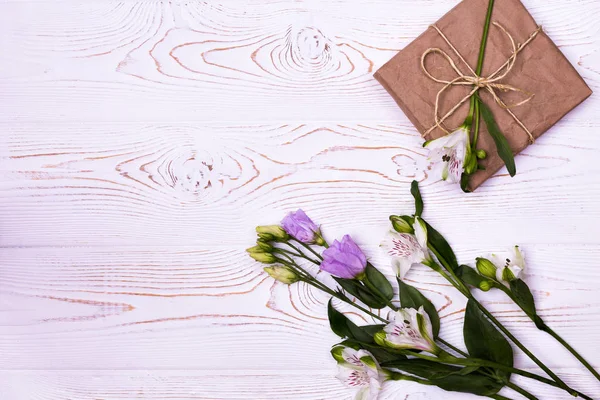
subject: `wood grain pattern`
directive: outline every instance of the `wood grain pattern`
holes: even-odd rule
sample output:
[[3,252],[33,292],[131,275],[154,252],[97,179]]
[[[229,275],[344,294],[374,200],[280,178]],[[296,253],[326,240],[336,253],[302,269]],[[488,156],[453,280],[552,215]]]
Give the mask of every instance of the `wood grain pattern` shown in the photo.
[[[7,373],[0,373],[0,378],[10,379],[12,386],[0,387],[0,394],[5,398],[29,398],[43,400],[95,400],[99,398],[106,400],[139,399],[157,399],[245,400],[249,399],[352,400],[352,392],[347,390],[340,384],[331,381],[330,371],[312,371],[300,373],[292,371],[281,371],[275,375],[271,371],[247,370],[215,372],[165,371],[88,371],[84,372],[76,371],[36,372],[12,371]],[[410,400],[427,400],[445,398],[468,400],[480,399],[480,397],[464,394],[456,397],[436,388],[427,388],[408,382],[400,384],[390,384],[385,386],[382,392],[382,398]],[[543,400],[562,400],[566,397],[559,391],[552,388],[548,389],[536,384],[527,383]],[[558,370],[567,382],[586,380],[577,370],[563,368]],[[597,385],[589,384],[589,381],[580,388],[589,392],[597,389]],[[503,394],[515,397],[515,393],[505,390]],[[524,383],[517,378],[518,383]]]
[[[544,319],[600,367],[600,301],[597,295],[600,278],[598,227],[600,191],[596,158],[600,150],[598,98],[594,95],[516,159],[519,174],[512,180],[502,171],[473,195],[432,179],[417,132],[371,75],[459,0],[294,1],[290,0],[171,0],[0,0],[0,329],[0,399],[18,400],[109,399],[352,399],[352,393],[335,380],[335,366],[328,353],[336,338],[326,326],[326,297],[302,285],[289,287],[271,282],[243,252],[253,241],[255,224],[276,223],[285,213],[302,206],[322,226],[329,239],[351,232],[374,263],[392,275],[377,247],[391,213],[413,212],[408,186],[413,179],[421,181],[429,221],[450,238],[462,262],[518,243],[528,252],[527,278]],[[594,0],[525,0],[525,4],[594,90],[600,89],[600,3]],[[600,397],[600,387],[571,357],[541,333],[501,294],[480,296],[522,340],[578,389]],[[432,298],[443,319],[443,337],[460,345],[464,300],[425,267],[412,270],[408,279]],[[410,400],[475,398],[409,384],[387,384],[381,398]],[[561,392],[520,380],[542,399],[565,399]],[[536,371],[521,354],[516,359],[518,366]],[[358,322],[367,322],[348,307],[340,307]]]
[[[68,0],[56,2],[0,2],[0,22],[4,28],[3,49],[11,58],[2,65],[3,77],[0,93],[5,115],[12,121],[51,120],[106,121],[291,121],[395,121],[406,120],[393,101],[372,77],[373,72],[454,5],[457,0],[421,1],[416,5],[412,0],[375,2],[367,11],[350,0],[333,2],[253,1],[149,1],[101,2]],[[600,11],[595,0],[577,1],[577,7],[560,0],[545,1],[532,0],[524,2],[595,90],[600,82],[594,63],[599,38],[596,24]],[[595,97],[584,106],[591,110],[599,106]]]
[[[517,158],[519,173],[515,179],[495,177],[475,194],[465,197],[460,190],[430,178],[425,155],[418,136],[406,125],[325,124],[237,125],[143,124],[105,123],[88,126],[61,123],[8,125],[1,152],[6,161],[0,166],[6,177],[0,187],[4,194],[0,199],[3,216],[0,243],[5,246],[28,246],[83,245],[184,244],[251,244],[253,226],[276,221],[293,208],[305,207],[333,238],[347,232],[364,232],[364,239],[383,236],[386,215],[412,211],[412,199],[406,188],[411,179],[421,180],[428,205],[428,216],[451,238],[460,237],[463,230],[478,230],[481,234],[476,240],[485,246],[513,243],[596,243],[595,236],[580,234],[595,230],[598,211],[594,198],[598,193],[597,168],[588,162],[600,148],[600,141],[593,128],[581,123],[573,130],[560,125],[560,135],[548,134]],[[517,225],[505,223],[505,219],[525,222]],[[570,212],[569,218],[559,218],[564,212]],[[501,215],[505,217],[489,219],[488,215]],[[469,244],[457,239],[456,246]],[[567,195],[569,209],[564,208]],[[353,218],[342,217],[349,212]]]

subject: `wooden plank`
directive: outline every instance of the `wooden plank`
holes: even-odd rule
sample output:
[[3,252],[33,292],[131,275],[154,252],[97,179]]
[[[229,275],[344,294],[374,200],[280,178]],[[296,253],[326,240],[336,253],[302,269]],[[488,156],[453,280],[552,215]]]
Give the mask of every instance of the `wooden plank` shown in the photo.
[[[0,97],[2,104],[0,121],[63,121],[193,121],[395,121],[406,120],[391,98],[372,77],[373,72],[456,4],[457,0],[431,1],[380,1],[369,7],[359,7],[351,0],[329,2],[253,1],[202,2],[198,1],[48,1],[27,0],[0,2],[0,23],[3,28]],[[599,39],[597,21],[600,16],[600,8],[595,0],[578,1],[576,6],[560,0],[527,0],[525,4],[595,90],[600,84],[597,66]],[[570,119],[583,119],[598,124],[594,112],[600,100],[592,98]]]
[[70,123],[3,124],[5,132],[0,141],[2,179],[0,246],[59,246],[68,245],[101,246],[149,244],[251,244],[253,226],[276,222],[288,212],[303,206],[333,239],[344,233],[361,234],[365,241],[377,242],[387,227],[387,216],[394,213],[412,213],[413,207],[408,185],[413,178],[422,181],[427,217],[460,248],[475,240],[480,248],[513,243],[597,243],[597,237],[587,234],[596,230],[597,203],[600,195],[594,160],[600,147],[600,139],[594,126],[562,124],[517,158],[518,175],[512,179],[502,172],[474,194],[465,197],[458,187],[431,178],[425,151],[421,148],[419,135],[403,124],[261,124],[239,125],[209,124]]
[[[4,249],[0,254],[0,369],[199,369],[212,368],[225,369],[246,365],[250,358],[256,369],[304,370],[329,362],[329,348],[339,340],[330,332],[326,318],[326,305],[328,297],[303,285],[288,286],[275,283],[240,249],[190,247],[104,248],[34,248]],[[541,246],[525,247],[529,262],[527,279],[536,297],[540,313],[549,324],[587,354],[597,354],[600,350],[600,333],[588,327],[600,325],[599,299],[593,296],[600,278],[597,266],[591,260],[597,260],[600,247],[596,246]],[[546,335],[537,331],[531,322],[499,292],[484,295],[486,304],[534,351],[543,356],[549,364],[558,367],[574,367],[578,364]],[[461,345],[462,317],[465,301],[434,272],[424,267],[418,267],[408,275],[409,282],[422,289],[435,302],[443,319],[443,336],[455,344]],[[369,258],[392,278],[387,261],[375,247],[365,247]],[[342,310],[362,324],[373,322],[358,318],[351,306],[342,306]],[[466,262],[476,256],[474,252],[459,253],[460,259]],[[516,362],[523,366],[531,366],[530,361],[519,355]],[[572,266],[568,273],[560,268],[566,265]]]
[[[321,368],[300,373],[292,371],[264,371],[251,369],[234,371],[217,371],[213,372],[176,370],[168,371],[58,371],[54,372],[40,371],[0,371],[0,396],[9,399],[64,400],[70,399],[85,400],[171,399],[238,400],[256,399],[261,400],[271,399],[318,400],[349,400],[354,398],[354,391],[347,389],[333,377],[335,371],[330,364],[327,369]],[[445,392],[440,389],[427,387],[409,382],[387,382],[384,386],[380,399],[434,400],[442,398],[452,400],[473,400],[481,398],[471,395]],[[600,392],[600,385],[578,370],[562,368],[558,370],[568,384],[576,384],[578,389],[591,394]],[[542,400],[565,400],[568,396],[558,390],[533,381],[516,378],[516,382],[525,386]],[[520,398],[513,392],[504,389],[501,393],[512,398]]]

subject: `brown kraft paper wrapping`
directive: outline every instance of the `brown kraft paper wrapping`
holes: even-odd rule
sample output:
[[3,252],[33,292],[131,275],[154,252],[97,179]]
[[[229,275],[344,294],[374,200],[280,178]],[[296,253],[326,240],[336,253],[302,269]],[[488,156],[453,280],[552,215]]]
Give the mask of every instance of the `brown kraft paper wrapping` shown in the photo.
[[[535,95],[530,101],[511,110],[536,138],[540,136],[593,93],[571,64],[545,33],[541,32],[534,40],[521,51],[512,70],[501,82]],[[417,129],[422,134],[435,124],[434,110],[436,95],[444,85],[429,79],[421,69],[421,56],[428,48],[439,48],[448,54],[465,75],[470,75],[469,69],[463,64],[449,46],[433,28],[429,28],[376,72],[374,76],[390,94]],[[435,24],[445,35],[474,70],[476,66],[488,0],[464,0]],[[537,28],[537,24],[519,0],[502,0],[496,2],[493,10],[492,21],[502,24],[518,44],[525,42]],[[528,135],[507,112],[499,106],[485,90],[479,90],[482,99],[491,109],[498,124],[516,155],[530,144]],[[513,54],[509,38],[498,28],[491,25],[482,76],[486,77],[497,70]],[[504,164],[497,153],[494,142],[486,130],[485,124],[482,119],[478,147],[488,153],[487,159],[479,162],[486,168],[471,175],[469,189],[474,190],[500,169]],[[457,77],[447,60],[437,54],[427,56],[426,66],[433,76],[450,81]],[[453,86],[445,91],[440,100],[440,118],[465,96],[469,93],[471,86]],[[464,122],[469,110],[468,101],[443,123],[450,131]],[[496,91],[506,104],[516,103],[528,96],[524,94]],[[425,139],[431,140],[446,135],[439,127],[427,135]],[[517,158],[517,174],[520,172]]]

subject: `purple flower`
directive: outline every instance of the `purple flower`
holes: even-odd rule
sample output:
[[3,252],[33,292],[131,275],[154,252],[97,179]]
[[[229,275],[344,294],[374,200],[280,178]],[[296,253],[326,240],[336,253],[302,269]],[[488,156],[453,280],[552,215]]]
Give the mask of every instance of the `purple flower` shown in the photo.
[[323,259],[320,268],[339,278],[353,279],[363,274],[367,264],[367,259],[362,251],[349,235],[345,235],[340,242],[335,240],[330,247],[325,250],[322,255]]
[[303,210],[300,209],[295,212],[289,213],[282,221],[282,225],[285,231],[294,238],[301,242],[309,244],[323,244],[319,228],[306,214]]

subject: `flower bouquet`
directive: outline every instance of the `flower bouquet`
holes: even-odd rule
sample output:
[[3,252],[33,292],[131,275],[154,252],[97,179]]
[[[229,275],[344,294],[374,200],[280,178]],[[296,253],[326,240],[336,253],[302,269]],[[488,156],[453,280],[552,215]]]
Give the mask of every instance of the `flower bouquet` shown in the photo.
[[[506,386],[529,399],[536,399],[535,395],[512,381],[512,374],[519,375],[562,389],[569,395],[586,399],[593,398],[570,387],[528,349],[473,295],[472,291],[502,290],[529,317],[538,329],[552,336],[569,351],[600,381],[600,375],[581,355],[547,325],[538,314],[532,294],[522,277],[525,267],[525,253],[516,245],[507,256],[494,255],[476,258],[474,267],[459,263],[449,243],[422,216],[424,207],[417,182],[413,182],[411,190],[416,204],[414,215],[390,215],[391,228],[380,247],[388,256],[396,276],[397,290],[381,271],[371,264],[361,249],[348,234],[330,243],[324,237],[320,228],[301,210],[288,214],[279,225],[257,227],[258,238],[256,245],[247,251],[252,258],[266,265],[263,269],[274,279],[285,284],[307,284],[331,296],[327,310],[331,330],[343,340],[332,347],[331,353],[339,366],[338,378],[348,385],[358,389],[356,399],[376,399],[386,381],[411,381],[451,391],[476,394],[496,399],[509,399],[498,392]],[[465,351],[440,337],[440,318],[435,307],[419,290],[402,281],[414,264],[422,264],[437,272],[468,300],[464,316],[464,339]],[[514,367],[511,342],[541,368],[548,377],[539,375]],[[374,324],[358,326],[335,307],[336,302],[345,302],[373,319]],[[379,313],[386,310],[387,318]]]

